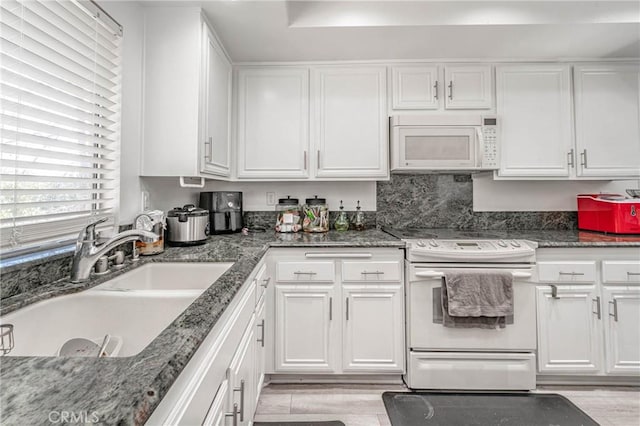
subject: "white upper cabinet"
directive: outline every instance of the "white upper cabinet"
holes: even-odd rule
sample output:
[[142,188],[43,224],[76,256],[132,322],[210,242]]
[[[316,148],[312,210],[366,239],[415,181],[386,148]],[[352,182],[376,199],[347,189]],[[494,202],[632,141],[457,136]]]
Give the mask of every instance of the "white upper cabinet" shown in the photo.
[[492,105],[492,69],[491,65],[448,65],[444,67],[444,80],[446,84],[445,109],[490,109]]
[[613,177],[621,176],[634,177],[640,175],[640,64],[603,64],[601,65],[576,65],[574,69],[576,145],[578,156],[578,176]]
[[439,80],[438,66],[434,65],[429,65],[425,66],[400,66],[392,68],[392,109],[396,110],[411,109],[422,110],[420,109],[431,110],[440,108],[440,99],[442,98],[443,88]]
[[237,142],[238,178],[271,178],[275,179],[290,178],[305,178],[309,176],[308,168],[309,162],[309,71],[305,68],[291,68],[270,67],[266,68],[243,68],[238,71],[238,117]]
[[200,8],[150,7],[145,9],[144,50],[142,172],[142,176],[229,176],[229,130],[231,77],[229,59],[202,17]]
[[496,67],[496,81],[497,113],[500,120],[499,136],[501,147],[499,176],[538,177],[555,177],[568,178],[571,173],[571,164],[575,164],[572,136],[572,122],[569,66],[562,64],[526,64],[524,65],[502,65]]
[[201,163],[203,167],[202,171],[228,177],[230,173],[230,125],[232,66],[225,53],[217,42],[213,34],[207,25],[203,22],[203,72],[204,94],[201,122],[203,126],[204,148],[201,153]]
[[317,178],[338,179],[344,178],[371,179],[388,177],[388,125],[386,89],[386,66],[354,66],[352,67],[319,67],[312,70],[312,141],[315,164],[315,174]]
[[391,106],[392,110],[455,110],[485,110],[493,108],[493,81],[492,66],[488,64],[467,64],[439,66],[435,64],[392,66],[391,71]]

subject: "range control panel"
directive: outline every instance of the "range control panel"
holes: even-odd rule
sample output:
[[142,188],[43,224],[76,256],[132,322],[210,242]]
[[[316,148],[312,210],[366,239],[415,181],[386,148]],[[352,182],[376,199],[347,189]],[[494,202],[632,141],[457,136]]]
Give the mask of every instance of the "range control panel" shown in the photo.
[[410,256],[414,256],[420,259],[427,257],[434,259],[458,259],[462,261],[474,259],[480,259],[489,258],[499,260],[505,258],[535,256],[536,243],[525,240],[454,240],[432,239],[408,240]]

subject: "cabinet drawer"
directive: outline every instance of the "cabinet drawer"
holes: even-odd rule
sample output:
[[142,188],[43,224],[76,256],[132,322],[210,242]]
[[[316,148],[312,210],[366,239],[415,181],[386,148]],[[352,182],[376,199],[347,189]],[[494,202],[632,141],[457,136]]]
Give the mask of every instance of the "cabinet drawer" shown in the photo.
[[602,279],[604,283],[640,283],[640,261],[602,261]]
[[543,283],[548,282],[571,282],[569,283],[581,282],[586,283],[595,282],[596,278],[596,266],[595,261],[573,261],[569,262],[538,262],[538,267],[539,281]]
[[278,262],[276,265],[276,280],[280,282],[307,282],[311,281],[318,282],[333,282],[335,279],[335,271],[334,262],[330,261],[324,261],[322,262]]
[[342,261],[342,280],[346,282],[377,281],[401,281],[401,265],[399,261],[376,261],[372,262],[368,261]]

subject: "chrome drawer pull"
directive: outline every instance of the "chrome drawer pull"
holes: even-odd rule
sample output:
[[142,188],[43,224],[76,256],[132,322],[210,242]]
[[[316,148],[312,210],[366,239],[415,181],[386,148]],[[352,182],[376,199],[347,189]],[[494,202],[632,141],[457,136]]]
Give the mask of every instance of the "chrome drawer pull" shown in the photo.
[[434,89],[434,97],[437,101],[438,97],[438,82],[436,79],[434,86],[433,85]]
[[383,275],[384,273],[384,271],[362,271],[361,274],[364,275]]
[[585,274],[581,272],[566,272],[560,271],[559,274],[560,275],[581,276],[584,276]]
[[627,275],[628,277],[633,276],[640,276],[640,272],[635,272],[627,271]]
[[332,318],[332,297],[330,297],[329,300],[329,319],[331,322]]
[[256,326],[261,328],[261,337],[256,341],[261,343],[261,347],[264,347],[265,329],[265,320],[263,319],[262,318],[261,323]]
[[349,299],[347,296],[346,301],[346,319],[348,322],[349,318]]
[[[234,388],[233,391],[236,392],[240,392],[240,409],[239,414],[240,418],[240,422],[244,422],[244,413],[245,385],[245,381],[241,379],[240,383],[240,387],[238,388]],[[238,404],[234,404],[234,409],[236,405]]]
[[601,320],[601,301],[599,296],[595,298],[597,299],[592,299],[592,301],[596,303],[596,311],[594,312],[593,313],[597,315],[597,319]]
[[551,289],[551,292],[552,298],[557,299],[561,298],[558,295],[558,289],[556,285],[550,285]]
[[607,302],[611,305],[612,303],[613,307],[613,315],[610,311],[608,315],[613,317],[615,322],[618,322],[618,312],[617,299],[612,299],[614,300]]
[[261,280],[264,282],[261,285],[262,287],[267,288],[271,279],[271,277],[268,277],[268,278]]
[[317,275],[317,273],[312,271],[296,271],[295,270],[294,275]]
[[373,257],[373,253],[352,253],[346,252],[348,253],[305,253],[305,257],[310,258],[338,258],[342,259],[349,258],[369,258]]
[[232,417],[232,424],[233,426],[237,426],[238,424],[238,413],[239,415],[238,404],[236,403],[234,403],[232,413],[225,413],[225,417]]

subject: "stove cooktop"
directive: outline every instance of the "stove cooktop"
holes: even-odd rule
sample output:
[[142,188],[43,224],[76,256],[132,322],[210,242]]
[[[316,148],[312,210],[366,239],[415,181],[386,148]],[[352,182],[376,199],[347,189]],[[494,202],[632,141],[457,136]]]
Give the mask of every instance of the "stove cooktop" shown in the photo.
[[484,240],[491,239],[503,239],[506,237],[490,231],[459,230],[453,229],[440,229],[436,230],[432,229],[410,228],[399,229],[391,228],[383,228],[383,231],[403,240],[410,240],[419,239],[423,240],[428,239],[480,239]]

